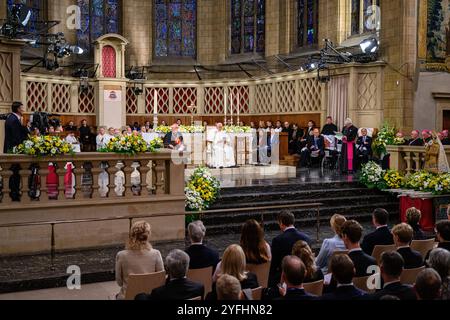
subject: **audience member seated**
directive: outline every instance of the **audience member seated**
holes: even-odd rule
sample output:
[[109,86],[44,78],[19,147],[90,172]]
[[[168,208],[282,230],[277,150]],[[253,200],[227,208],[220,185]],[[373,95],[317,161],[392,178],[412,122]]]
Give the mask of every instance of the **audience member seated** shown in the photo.
[[282,131],[283,133],[287,133],[289,134],[289,138],[290,137],[292,130],[289,122],[284,122]]
[[401,300],[417,300],[416,295],[414,290],[412,286],[401,284],[400,277],[404,269],[404,262],[402,256],[397,252],[393,251],[391,252],[384,252],[381,257],[381,261],[380,265],[381,275],[384,285],[383,289],[382,289],[370,296],[370,298],[376,300],[380,300],[383,296],[390,295],[398,297]]
[[378,209],[375,210],[372,216],[372,220],[373,224],[376,227],[376,231],[366,236],[365,237],[361,245],[362,250],[369,255],[372,255],[375,246],[380,245],[392,245],[394,244],[392,235],[387,224],[388,224],[389,216],[388,212],[384,209]]
[[296,154],[300,154],[301,150],[300,149],[300,141],[299,141],[303,136],[304,133],[302,129],[299,128],[297,124],[293,124],[292,130],[290,131],[289,140],[289,149],[291,153]]
[[421,211],[414,207],[410,208],[406,211],[406,216],[407,222],[412,228],[414,232],[413,235],[413,240],[425,240],[426,238],[420,226],[421,215]]
[[243,225],[241,235],[240,244],[245,254],[247,264],[255,264],[257,265],[266,263],[271,260],[271,251],[270,246],[264,239],[264,231],[257,221],[252,219],[253,220],[249,220]]
[[442,248],[447,250],[450,251],[450,221],[448,220],[446,221],[441,221],[436,224],[437,239],[439,243],[438,248]]
[[270,287],[275,286],[278,284],[281,274],[281,263],[283,258],[288,255],[291,255],[293,246],[296,242],[301,240],[307,242],[309,245],[311,242],[310,238],[305,234],[297,230],[294,225],[295,223],[295,217],[293,213],[288,211],[282,211],[278,217],[278,223],[281,230],[282,234],[273,239],[272,244],[271,250],[272,254],[272,258],[270,270],[269,285]]
[[438,248],[431,251],[429,259],[426,261],[428,266],[433,269],[437,271],[441,278],[442,283],[441,294],[441,300],[450,300],[450,252],[442,248]]
[[279,288],[281,298],[277,299],[278,300],[294,301],[294,300],[298,301],[317,300],[317,297],[306,292],[303,287],[304,279],[306,271],[306,268],[302,260],[295,256],[285,256],[282,262],[281,284]]
[[411,226],[405,223],[396,225],[392,230],[393,238],[395,244],[397,248],[397,252],[401,254],[401,255],[404,260],[404,269],[414,269],[422,267],[424,263],[422,255],[418,252],[411,249],[410,245],[413,237],[413,230]]
[[370,267],[377,265],[377,261],[372,256],[367,254],[361,249],[360,245],[360,241],[362,237],[363,228],[358,222],[354,220],[349,221],[345,222],[342,228],[342,235],[343,241],[346,247],[349,252],[348,254],[354,264],[356,272],[355,277],[365,277],[369,275],[368,271]]
[[322,270],[323,274],[328,274],[328,266],[329,260],[333,253],[333,252],[338,251],[346,250],[345,244],[342,239],[342,228],[347,219],[343,216],[337,214],[332,217],[330,222],[331,228],[334,232],[335,236],[329,239],[325,239],[323,243],[319,254],[316,259],[316,265]]
[[432,142],[432,136],[431,131],[427,130],[423,130],[422,133],[423,141],[425,145],[429,143],[431,140]]
[[325,279],[324,278],[324,275],[321,269],[316,265],[315,260],[315,256],[309,245],[304,241],[298,241],[294,246],[292,251],[292,255],[296,256],[301,259],[305,266],[306,270],[305,277],[303,283],[310,283]]
[[330,270],[334,279],[337,283],[337,287],[333,292],[325,294],[322,298],[322,300],[353,300],[360,299],[367,294],[354,286],[352,281],[355,276],[355,267],[351,259],[348,255],[344,254],[336,254],[331,259],[330,266]]
[[328,116],[326,120],[326,123],[323,128],[321,134],[324,135],[330,136],[334,135],[338,132],[338,128],[333,122],[333,118],[330,116]]
[[237,301],[242,300],[242,292],[241,285],[238,279],[228,274],[223,274],[225,275],[220,276],[217,281],[216,285],[217,301]]
[[442,141],[441,141],[444,146],[446,146],[450,145],[449,130],[446,130],[442,131]]
[[368,136],[368,132],[367,129],[363,128],[362,130],[361,128],[361,136],[357,139],[356,146],[356,151],[358,159],[358,165],[360,166],[365,164],[369,161],[372,156],[373,153],[372,148],[372,138]]
[[65,126],[65,131],[77,131],[78,129],[75,125],[73,121],[70,121],[66,127]]
[[130,274],[146,274],[159,272],[164,270],[163,260],[159,251],[152,248],[149,242],[151,231],[151,225],[143,221],[141,222],[136,222],[132,227],[127,245],[127,249],[118,253],[116,258],[115,269],[116,282],[121,288],[120,292],[117,296],[117,299],[124,300],[127,288],[128,278]]
[[312,131],[313,135],[306,138],[307,144],[306,142],[306,147],[302,149],[301,156],[301,166],[303,167],[310,166],[313,158],[315,159],[319,159],[319,163],[325,154],[325,144],[324,137],[320,135],[320,131],[317,128]]
[[428,300],[426,301],[440,300],[441,296],[441,285],[442,283],[440,275],[433,269],[426,269],[419,273],[416,279],[416,283],[415,283],[414,287],[418,300]]
[[210,248],[203,244],[203,240],[206,233],[206,229],[202,221],[196,221],[188,224],[188,231],[189,237],[191,241],[191,245],[186,251],[190,258],[190,262],[189,269],[201,269],[211,267],[213,267],[213,272],[220,260],[218,252]]
[[195,298],[204,296],[204,285],[191,281],[186,277],[189,266],[189,256],[184,251],[178,250],[172,250],[166,258],[165,262],[168,279],[167,283],[163,286],[153,290],[150,295],[144,294],[139,294],[136,298],[136,300],[154,300],[158,301],[177,300],[187,300]]
[[207,295],[207,300],[213,301],[217,300],[216,289],[216,282],[222,275],[227,274],[236,277],[240,281],[242,289],[254,289],[259,287],[257,276],[254,274],[246,271],[246,259],[245,254],[241,246],[237,245],[231,245],[225,250],[222,261],[218,265],[215,273],[213,277],[213,291]]
[[424,146],[424,141],[420,138],[420,134],[418,130],[413,130],[411,133],[411,139],[406,143],[410,146]]
[[107,145],[111,139],[111,137],[106,133],[106,129],[103,127],[102,126],[99,130],[99,133],[96,138],[96,150],[98,151],[104,149]]

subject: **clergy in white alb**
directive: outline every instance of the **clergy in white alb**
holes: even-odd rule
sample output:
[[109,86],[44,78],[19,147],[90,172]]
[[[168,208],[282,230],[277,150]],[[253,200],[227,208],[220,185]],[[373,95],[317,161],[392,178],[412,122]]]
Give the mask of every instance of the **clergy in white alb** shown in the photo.
[[215,168],[228,168],[236,166],[234,151],[231,143],[231,139],[229,135],[223,130],[223,126],[220,122],[217,125],[217,131],[215,134],[212,144],[212,153],[211,166]]

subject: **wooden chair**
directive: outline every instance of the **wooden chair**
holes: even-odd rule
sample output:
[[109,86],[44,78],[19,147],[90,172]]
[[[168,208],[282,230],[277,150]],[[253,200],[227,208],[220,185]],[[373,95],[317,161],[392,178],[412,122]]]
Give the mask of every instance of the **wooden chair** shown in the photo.
[[128,283],[126,292],[125,296],[125,300],[134,300],[138,294],[143,293],[150,294],[154,288],[158,288],[164,285],[166,279],[166,275],[165,271],[150,274],[134,275],[130,275],[128,278]]
[[435,240],[434,239],[431,239],[427,240],[413,240],[411,244],[411,249],[418,251],[420,253],[424,259],[430,251],[434,249],[435,244]]
[[268,263],[258,265],[248,264],[247,265],[247,270],[252,273],[254,273],[257,277],[258,282],[261,287],[266,288],[268,287],[269,274],[270,270],[270,262],[266,262]]
[[373,289],[369,289],[367,283],[370,277],[371,276],[368,276],[364,277],[358,277],[353,279],[353,283],[355,287],[359,289],[368,293],[373,293],[377,290]]
[[258,287],[260,288],[252,289],[252,294],[253,300],[258,301],[262,300],[263,287]]
[[396,251],[396,246],[394,245],[377,245],[376,247],[375,245],[373,252],[372,251],[372,256],[377,262],[379,264],[381,259],[381,255],[385,252],[394,251]]
[[407,269],[403,270],[403,271],[400,278],[401,283],[404,284],[414,285],[416,281],[418,275],[421,271],[425,270],[425,266],[422,267],[414,269]]
[[311,283],[304,283],[303,285],[306,292],[310,294],[318,296],[322,296],[323,292],[324,285],[324,281],[322,280]]
[[347,250],[337,250],[332,253],[332,257],[336,255],[342,255],[340,254],[347,255],[348,255],[349,251]]
[[204,288],[204,292],[205,296],[212,291],[212,279],[213,267],[207,267],[209,268],[197,269],[192,269],[188,270],[187,274],[187,278],[192,281],[203,284]]

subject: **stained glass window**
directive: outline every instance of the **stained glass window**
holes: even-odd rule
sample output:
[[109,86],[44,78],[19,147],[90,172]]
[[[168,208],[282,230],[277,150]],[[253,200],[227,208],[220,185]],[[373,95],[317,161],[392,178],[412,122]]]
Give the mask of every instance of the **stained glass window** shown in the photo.
[[247,53],[264,52],[265,48],[265,0],[231,0],[231,53],[234,54]]
[[81,27],[77,32],[78,45],[89,52],[92,47],[92,43],[101,36],[108,33],[120,33],[120,18],[121,0],[77,0],[79,6],[81,10]]
[[318,0],[297,0],[297,43],[299,47],[310,46],[317,43],[318,29]]
[[372,32],[379,28],[379,12],[380,0],[351,0],[351,35],[355,35],[367,32]]
[[154,53],[156,57],[196,57],[196,44],[197,0],[154,0],[154,6],[155,36]]
[[17,3],[21,3],[25,5],[30,9],[32,14],[29,22],[25,29],[25,31],[33,33],[40,30],[38,30],[37,22],[45,20],[45,0],[7,0],[7,4],[8,10],[12,7],[12,5]]

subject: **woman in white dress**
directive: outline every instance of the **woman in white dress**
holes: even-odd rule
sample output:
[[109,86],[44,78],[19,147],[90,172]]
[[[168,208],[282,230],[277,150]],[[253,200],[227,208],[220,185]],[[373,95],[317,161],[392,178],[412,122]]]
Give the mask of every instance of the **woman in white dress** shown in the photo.
[[213,144],[212,167],[217,168],[228,168],[236,166],[234,151],[232,146],[230,137],[223,129],[222,123],[217,123],[217,131],[214,137]]

